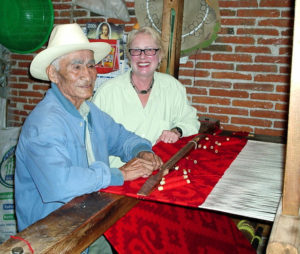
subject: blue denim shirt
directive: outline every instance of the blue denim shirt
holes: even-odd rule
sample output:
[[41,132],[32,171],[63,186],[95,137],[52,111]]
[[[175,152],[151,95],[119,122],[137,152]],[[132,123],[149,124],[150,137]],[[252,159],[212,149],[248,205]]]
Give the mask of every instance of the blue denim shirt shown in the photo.
[[[90,108],[88,119],[88,126],[73,104],[63,96],[55,84],[52,84],[52,88],[48,90],[45,97],[35,108],[27,118],[22,128],[16,151],[15,192],[15,200],[18,230],[20,231],[47,215],[75,197],[96,191],[111,185],[122,185],[124,181],[122,173],[119,169],[109,167],[108,155],[118,156],[126,162],[133,158],[141,151],[151,151],[151,144],[148,140],[144,139],[125,129],[122,125],[118,124],[108,115],[97,108],[93,103],[87,102]],[[89,128],[95,162],[88,164],[85,141],[85,128]]]

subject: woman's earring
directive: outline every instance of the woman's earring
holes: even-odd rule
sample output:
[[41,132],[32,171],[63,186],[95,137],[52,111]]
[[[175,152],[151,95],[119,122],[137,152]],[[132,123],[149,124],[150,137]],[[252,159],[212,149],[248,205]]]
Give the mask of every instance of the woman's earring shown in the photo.
[[159,62],[156,69],[159,70],[160,69],[161,61],[159,61]]

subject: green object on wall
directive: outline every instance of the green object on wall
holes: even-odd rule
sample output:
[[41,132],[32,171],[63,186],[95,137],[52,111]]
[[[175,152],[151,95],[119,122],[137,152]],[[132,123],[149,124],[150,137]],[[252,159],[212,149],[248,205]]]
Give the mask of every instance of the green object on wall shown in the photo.
[[0,0],[0,44],[1,44],[8,49],[13,52],[24,54],[33,52],[41,48],[48,39],[53,27],[54,19],[54,12],[51,0]]

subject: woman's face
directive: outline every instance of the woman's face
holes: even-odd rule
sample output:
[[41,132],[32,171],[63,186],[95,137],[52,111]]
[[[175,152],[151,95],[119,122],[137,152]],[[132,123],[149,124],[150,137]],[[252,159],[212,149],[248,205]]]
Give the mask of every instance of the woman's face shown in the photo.
[[[131,60],[131,65],[133,73],[138,76],[152,76],[155,71],[156,70],[161,59],[159,52],[158,50],[155,55],[151,56],[149,56],[145,55],[145,52],[142,52],[141,55],[137,56],[130,56]],[[158,48],[158,46],[155,42],[151,35],[147,34],[138,34],[132,42],[130,48],[133,49],[154,49]]]
[[102,28],[102,34],[107,36],[108,34],[108,27],[105,25],[103,25]]

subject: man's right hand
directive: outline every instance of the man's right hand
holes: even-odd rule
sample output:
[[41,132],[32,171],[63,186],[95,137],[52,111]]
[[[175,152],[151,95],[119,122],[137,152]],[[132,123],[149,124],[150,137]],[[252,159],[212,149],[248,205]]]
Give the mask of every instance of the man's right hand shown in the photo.
[[154,170],[156,170],[157,169],[153,167],[153,163],[147,160],[146,160],[139,158],[134,158],[120,168],[121,172],[123,173],[124,181],[134,180],[141,177],[145,178],[150,176]]

